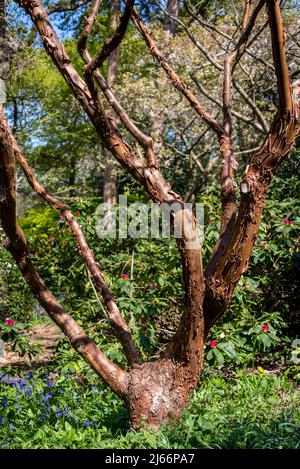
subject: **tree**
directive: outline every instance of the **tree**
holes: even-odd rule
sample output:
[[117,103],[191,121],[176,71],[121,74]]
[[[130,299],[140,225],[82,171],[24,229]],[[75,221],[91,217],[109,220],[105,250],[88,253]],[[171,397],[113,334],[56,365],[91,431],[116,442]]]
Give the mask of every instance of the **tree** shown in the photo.
[[[291,84],[286,55],[280,0],[258,0],[253,7],[251,1],[246,1],[243,15],[234,37],[227,37],[229,44],[225,52],[221,76],[223,88],[222,97],[222,123],[208,112],[185,81],[173,69],[161,52],[143,20],[135,8],[133,0],[127,1],[118,27],[93,58],[86,45],[99,12],[100,2],[95,0],[87,17],[78,47],[85,64],[82,78],[73,65],[63,45],[58,39],[50,20],[40,0],[16,0],[32,20],[45,48],[93,125],[103,144],[128,173],[140,184],[154,202],[171,204],[177,201],[177,209],[172,212],[173,225],[183,226],[182,235],[177,241],[182,267],[185,296],[185,309],[176,333],[159,359],[154,362],[141,363],[129,329],[120,312],[79,226],[69,207],[52,197],[36,180],[1,111],[0,118],[0,218],[6,237],[4,246],[11,253],[30,288],[48,314],[69,338],[70,343],[98,374],[128,405],[132,424],[137,429],[144,421],[151,425],[158,425],[170,419],[179,417],[192,391],[197,385],[203,365],[203,355],[205,338],[211,326],[226,311],[238,281],[247,268],[259,227],[259,222],[269,187],[278,165],[290,152],[299,133],[300,79]],[[159,168],[151,136],[145,135],[131,119],[107,83],[101,71],[101,66],[121,44],[131,18],[153,56],[176,89],[216,136],[222,160],[220,189],[222,212],[221,232],[210,262],[203,271],[200,245],[195,228],[195,220],[192,212],[165,179]],[[33,265],[25,237],[17,223],[14,161],[16,157],[31,186],[49,204],[64,215],[72,230],[81,254],[98,289],[102,294],[113,329],[122,345],[130,367],[128,371],[123,370],[106,357],[61,306],[46,286]],[[240,182],[240,202],[235,180],[237,165],[232,135],[233,127],[232,109],[234,74],[243,55],[251,53],[248,48],[259,32],[252,37],[255,26],[261,17],[266,6],[279,98],[278,108],[264,142],[251,156]],[[100,90],[126,130],[144,152],[144,158],[125,140],[102,102]]]

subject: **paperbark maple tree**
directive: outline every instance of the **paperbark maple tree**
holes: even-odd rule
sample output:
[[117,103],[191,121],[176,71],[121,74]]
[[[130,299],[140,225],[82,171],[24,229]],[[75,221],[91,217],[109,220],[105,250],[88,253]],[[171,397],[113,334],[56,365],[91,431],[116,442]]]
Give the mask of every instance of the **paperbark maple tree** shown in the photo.
[[[106,283],[99,267],[77,221],[68,207],[50,195],[35,178],[8,125],[2,108],[0,114],[0,219],[6,238],[3,245],[11,254],[32,291],[48,314],[69,338],[70,343],[108,385],[127,403],[133,427],[139,428],[142,422],[156,426],[172,418],[178,418],[185,407],[189,396],[198,383],[203,364],[205,338],[211,326],[226,311],[237,283],[247,267],[258,231],[260,219],[268,189],[280,161],[289,154],[300,131],[300,80],[291,85],[285,51],[285,41],[279,0],[260,0],[255,3],[247,0],[240,28],[240,37],[225,57],[222,72],[223,87],[222,100],[223,122],[219,122],[203,106],[199,99],[163,56],[143,21],[134,7],[134,0],[128,0],[115,32],[93,58],[88,50],[87,44],[100,8],[100,1],[94,0],[78,43],[78,50],[85,63],[82,78],[74,67],[63,45],[59,40],[41,0],[15,0],[31,19],[41,39],[43,45],[92,123],[102,142],[124,169],[137,180],[156,204],[178,202],[180,208],[173,216],[173,222],[180,221],[184,227],[182,237],[176,241],[181,259],[185,294],[185,309],[176,333],[159,359],[154,362],[142,363],[133,341],[130,331]],[[204,272],[202,265],[201,249],[194,229],[195,223],[192,212],[186,208],[180,195],[174,192],[159,169],[151,136],[145,135],[131,119],[116,97],[100,70],[101,65],[115,52],[122,42],[131,19],[153,56],[172,84],[216,135],[223,161],[221,169],[221,189],[222,221],[220,236],[211,259]],[[122,345],[129,364],[129,371],[123,370],[106,357],[61,306],[46,286],[31,261],[29,247],[16,219],[15,158],[19,162],[32,188],[49,204],[65,216],[76,239],[79,250],[97,288],[102,294],[113,330]],[[237,201],[236,160],[232,138],[232,99],[234,70],[247,48],[256,22],[266,6],[279,98],[279,107],[263,144],[251,157],[240,183],[240,202]],[[144,158],[132,148],[117,129],[101,101],[101,92],[122,124],[144,151]]]

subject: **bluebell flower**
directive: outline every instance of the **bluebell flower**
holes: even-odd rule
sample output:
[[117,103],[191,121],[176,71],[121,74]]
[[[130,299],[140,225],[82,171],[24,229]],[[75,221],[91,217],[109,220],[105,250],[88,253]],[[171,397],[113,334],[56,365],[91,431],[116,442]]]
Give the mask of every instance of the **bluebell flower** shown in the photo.
[[7,407],[7,398],[5,395],[2,400],[2,404],[1,402],[2,407]]
[[33,315],[38,316],[46,314],[44,312],[44,311],[43,307],[41,305],[37,304],[35,305],[36,313]]
[[64,414],[64,410],[63,412],[59,407],[56,407],[56,416],[57,418],[61,418]]
[[7,376],[3,374],[4,375],[0,375],[0,382],[4,384],[10,385],[15,383],[15,379],[11,379]]
[[88,427],[92,426],[93,423],[88,421],[84,422],[83,423],[83,427]]
[[83,426],[85,427],[89,427],[93,425],[96,421],[94,418],[92,421],[87,421],[83,422]]
[[24,380],[23,378],[19,380],[18,386],[19,390],[24,390],[26,387],[27,386],[26,383],[25,378]]
[[50,393],[46,393],[42,398],[42,401],[46,402],[51,398],[54,396]]
[[33,387],[32,385],[28,387],[25,393],[29,398],[32,394],[33,392]]

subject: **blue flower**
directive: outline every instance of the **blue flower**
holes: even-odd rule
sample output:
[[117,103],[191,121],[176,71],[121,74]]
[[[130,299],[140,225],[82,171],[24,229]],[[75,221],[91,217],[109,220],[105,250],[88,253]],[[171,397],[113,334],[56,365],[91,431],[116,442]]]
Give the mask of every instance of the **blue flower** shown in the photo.
[[33,386],[31,386],[33,385],[29,386],[25,393],[29,398],[32,394],[33,392]]
[[86,421],[82,423],[83,427],[89,427],[93,425],[96,421],[94,418],[92,421]]
[[2,407],[7,407],[7,398],[5,395],[2,400],[2,404],[1,402]]
[[83,423],[83,427],[88,427],[92,426],[93,423],[88,421],[84,422]]
[[22,378],[22,380],[21,378],[18,384],[19,390],[24,390],[26,387],[26,383],[25,379]]
[[42,401],[46,402],[51,398],[54,396],[50,393],[46,393],[42,398]]
[[58,407],[56,407],[56,416],[57,418],[61,418],[64,414],[64,411],[62,410]]

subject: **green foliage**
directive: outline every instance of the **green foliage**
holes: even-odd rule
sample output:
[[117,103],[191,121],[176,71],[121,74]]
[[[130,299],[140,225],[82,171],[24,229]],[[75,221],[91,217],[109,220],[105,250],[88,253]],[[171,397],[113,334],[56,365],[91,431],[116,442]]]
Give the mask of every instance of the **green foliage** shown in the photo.
[[2,448],[145,448],[299,448],[299,392],[283,377],[268,376],[258,373],[252,375],[240,373],[229,379],[209,373],[204,375],[199,389],[195,391],[180,422],[163,426],[160,431],[142,430],[137,433],[128,429],[126,408],[118,398],[101,384],[92,372],[85,368],[85,374],[73,372],[58,372],[46,373],[42,370],[33,375],[29,374],[19,377],[0,376],[0,439]]
[[28,320],[31,316],[31,309],[33,308],[34,300],[17,267],[9,254],[0,246],[0,322],[5,320],[6,318],[10,318],[23,321]]
[[[299,205],[294,196],[298,184],[296,179],[290,178],[289,187],[285,178],[278,177],[274,184],[261,221],[261,227],[249,267],[240,280],[227,313],[213,328],[208,338],[206,353],[207,362],[212,366],[233,364],[242,367],[265,360],[272,364],[289,362],[291,342],[295,336],[299,307],[299,291],[296,278],[299,267],[299,255],[297,251],[299,224]],[[98,239],[96,228],[99,217],[95,214],[98,202],[95,198],[78,201],[73,208],[99,264],[123,314],[128,321],[140,351],[145,358],[153,356],[172,334],[182,312],[184,296],[181,280],[181,266],[175,242],[170,240],[130,239]],[[34,261],[46,282],[56,294],[64,297],[64,307],[86,328],[89,323],[96,324],[96,331],[109,338],[106,347],[110,356],[122,361],[120,346],[114,343],[110,351],[111,332],[103,313],[103,305],[96,295],[81,258],[76,251],[76,244],[67,222],[53,210],[41,206],[27,211],[20,223],[28,238]],[[218,236],[220,221],[217,189],[213,188],[199,199],[205,206],[204,262],[208,261]],[[25,315],[33,315],[33,306],[30,301]],[[128,194],[129,202],[140,200],[138,195]],[[19,278],[18,282],[24,290],[24,282]],[[217,346],[210,347],[211,341],[217,341]],[[14,293],[19,294],[17,284]],[[18,309],[18,300],[14,307]]]

